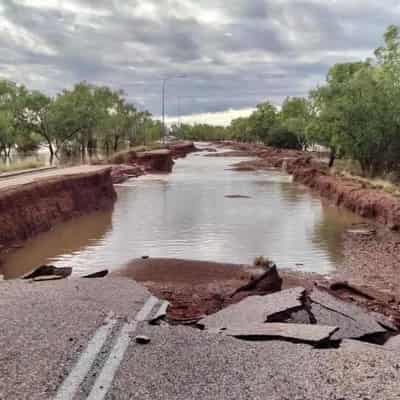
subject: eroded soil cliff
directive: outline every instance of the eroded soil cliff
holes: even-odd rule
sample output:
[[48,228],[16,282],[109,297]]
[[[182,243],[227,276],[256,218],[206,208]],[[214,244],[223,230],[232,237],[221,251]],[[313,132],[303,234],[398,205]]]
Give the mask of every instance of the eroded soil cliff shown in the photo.
[[4,251],[42,232],[48,231],[55,225],[72,217],[97,210],[111,209],[116,199],[116,193],[113,186],[110,174],[110,168],[100,168],[99,171],[83,173],[42,178],[30,183],[10,186],[2,189],[0,193],[0,248]]
[[271,168],[280,168],[285,170],[293,176],[294,181],[305,185],[317,192],[323,197],[328,199],[338,206],[342,206],[363,217],[372,219],[394,230],[400,230],[400,199],[394,195],[385,192],[385,191],[370,187],[365,183],[331,174],[327,165],[315,158],[309,153],[298,151],[268,148],[260,145],[240,144],[229,142],[228,146],[245,156],[253,155],[257,159],[241,162],[233,166],[238,170],[253,170]]

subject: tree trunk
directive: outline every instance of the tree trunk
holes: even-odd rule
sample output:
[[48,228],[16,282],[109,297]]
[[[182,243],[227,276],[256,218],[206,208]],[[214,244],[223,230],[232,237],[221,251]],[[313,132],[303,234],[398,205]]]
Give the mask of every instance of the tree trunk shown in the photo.
[[117,152],[119,143],[119,135],[115,135],[114,139],[114,143],[113,150],[115,152]]
[[335,149],[331,149],[329,161],[329,165],[328,163],[329,168],[332,168],[334,165],[334,163],[336,159],[336,151]]

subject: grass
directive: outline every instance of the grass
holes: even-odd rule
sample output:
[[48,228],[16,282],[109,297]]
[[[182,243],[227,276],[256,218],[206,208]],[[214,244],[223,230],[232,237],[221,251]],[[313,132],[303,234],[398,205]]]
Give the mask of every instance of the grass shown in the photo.
[[399,178],[392,174],[388,174],[372,178],[366,177],[362,175],[361,169],[357,162],[350,160],[344,160],[340,159],[335,161],[334,172],[346,178],[352,179],[361,183],[365,184],[369,187],[375,189],[379,189],[384,191],[390,194],[400,197],[400,191]]
[[9,165],[0,165],[0,173],[10,173],[10,172],[26,170],[39,168],[45,166],[45,163],[41,161],[35,160],[22,160],[24,161],[19,161],[11,164]]

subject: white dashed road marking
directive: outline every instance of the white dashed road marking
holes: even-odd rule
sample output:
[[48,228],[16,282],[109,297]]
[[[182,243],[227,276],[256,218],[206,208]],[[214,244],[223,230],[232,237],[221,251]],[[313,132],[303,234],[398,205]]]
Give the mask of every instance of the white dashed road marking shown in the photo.
[[[112,382],[130,342],[130,335],[137,329],[138,323],[144,321],[150,314],[154,307],[159,301],[156,297],[150,296],[133,321],[124,324],[97,379],[96,380],[88,397],[91,400],[103,400],[111,386]],[[54,400],[72,400],[79,389],[81,384],[90,370],[100,351],[106,341],[117,321],[108,316],[103,325],[97,329],[95,334],[88,344],[86,349],[81,355],[77,363],[73,368],[68,376],[58,390]]]
[[77,363],[72,370],[59,389],[54,400],[69,400],[73,398],[80,385],[90,369],[95,359],[105,342],[109,334],[115,325],[117,321],[109,316],[105,321],[104,325],[98,328],[95,334],[88,344],[86,349],[81,355]]
[[137,315],[133,321],[124,325],[118,338],[107,360],[88,397],[88,400],[103,400],[111,386],[112,382],[130,342],[130,336],[136,329],[139,321],[144,321],[151,312],[153,308],[159,301],[156,297],[151,296]]

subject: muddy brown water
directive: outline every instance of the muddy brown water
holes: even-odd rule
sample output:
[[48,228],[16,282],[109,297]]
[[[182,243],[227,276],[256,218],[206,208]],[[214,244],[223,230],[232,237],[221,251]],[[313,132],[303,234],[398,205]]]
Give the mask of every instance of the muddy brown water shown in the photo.
[[177,161],[172,174],[147,176],[131,180],[117,187],[118,198],[113,211],[92,214],[63,223],[54,229],[27,242],[25,246],[9,255],[3,260],[2,271],[6,279],[17,277],[38,265],[47,263],[59,266],[73,266],[75,274],[83,274],[106,268],[115,270],[125,265],[131,260],[142,256],[192,259],[230,263],[252,263],[256,256],[263,255],[273,259],[280,268],[289,268],[301,271],[329,274],[341,263],[343,256],[341,234],[352,225],[361,221],[356,215],[325,204],[305,187],[294,183],[288,175],[280,171],[246,172],[232,171],[229,166],[245,159],[225,157],[204,157],[204,153],[196,153]]

